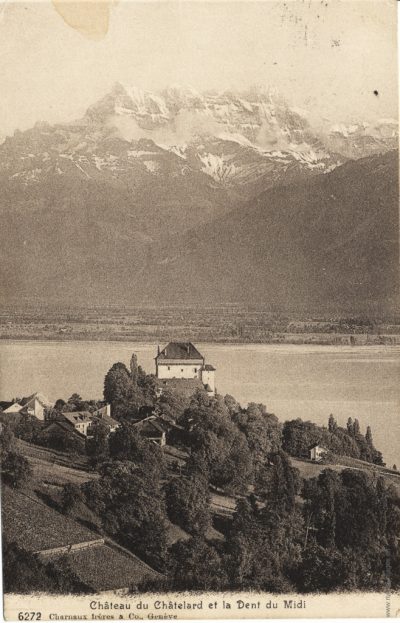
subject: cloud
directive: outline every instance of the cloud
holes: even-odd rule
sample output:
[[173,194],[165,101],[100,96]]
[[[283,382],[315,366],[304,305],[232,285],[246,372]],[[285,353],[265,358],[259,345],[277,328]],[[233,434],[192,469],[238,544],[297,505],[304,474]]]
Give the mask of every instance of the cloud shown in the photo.
[[267,120],[263,120],[259,131],[256,138],[256,144],[264,149],[269,150],[287,150],[290,145],[288,140],[277,125],[272,123],[272,124]]
[[224,125],[219,123],[213,119],[204,111],[195,111],[181,110],[169,124],[152,129],[141,128],[138,123],[133,117],[121,115],[114,115],[107,124],[111,127],[116,128],[120,136],[126,140],[131,141],[135,141],[143,138],[152,140],[156,143],[159,143],[170,146],[187,144],[194,138],[198,136],[211,135],[217,135],[225,129]]

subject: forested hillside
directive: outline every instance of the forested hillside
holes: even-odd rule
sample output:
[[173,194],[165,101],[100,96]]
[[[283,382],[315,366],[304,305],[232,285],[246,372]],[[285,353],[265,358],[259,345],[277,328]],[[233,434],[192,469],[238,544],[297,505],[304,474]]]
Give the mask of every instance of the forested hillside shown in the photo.
[[[123,548],[151,566],[153,576],[134,584],[141,590],[261,590],[275,592],[305,592],[347,590],[385,590],[387,561],[389,556],[392,588],[400,587],[399,546],[400,522],[399,476],[396,470],[385,469],[381,453],[374,446],[370,426],[363,435],[357,421],[349,420],[346,430],[338,426],[332,414],[323,428],[310,422],[299,420],[282,423],[261,404],[251,403],[244,408],[231,395],[210,397],[199,389],[191,396],[174,391],[157,392],[156,379],[141,369],[134,354],[129,370],[123,363],[115,363],[105,376],[104,393],[120,426],[110,435],[105,424],[98,424],[85,446],[70,444],[70,438],[56,434],[43,437],[40,426],[27,416],[15,424],[4,414],[1,441],[3,482],[9,487],[35,495],[62,514]],[[20,590],[20,584],[8,570],[18,568],[28,577],[28,590],[40,590],[50,570],[39,566],[36,583],[29,571],[30,560],[5,524],[6,590]],[[58,482],[36,461],[35,446],[55,447],[53,467],[67,454],[87,463],[87,479],[76,478],[77,470],[64,470]],[[66,557],[67,566],[59,569],[50,591],[91,592],[78,581],[86,575],[82,566],[77,577],[74,559]],[[98,401],[83,401],[76,393],[66,402],[60,399],[48,416],[54,422],[65,412],[97,409]],[[140,433],[137,422],[148,421],[149,415],[169,430],[166,446],[155,444]],[[309,447],[319,443],[326,451],[318,465],[309,460]],[[14,435],[29,442],[29,446],[17,444]]]
[[159,300],[168,301],[179,299],[203,302],[250,301],[254,304],[274,304],[284,308],[290,303],[291,307],[349,311],[356,309],[384,311],[393,307],[398,298],[398,151],[393,151],[386,154],[347,163],[331,172],[301,183],[269,189],[240,209],[227,215],[158,250],[146,271],[146,285]]

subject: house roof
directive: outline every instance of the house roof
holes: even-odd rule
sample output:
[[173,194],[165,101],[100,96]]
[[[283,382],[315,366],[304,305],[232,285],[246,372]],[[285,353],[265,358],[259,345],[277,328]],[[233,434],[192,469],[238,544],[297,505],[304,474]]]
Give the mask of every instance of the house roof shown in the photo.
[[110,427],[115,427],[119,426],[119,422],[116,420],[106,415],[101,415],[100,417],[98,416],[94,413],[91,418],[92,423],[103,422]]
[[203,367],[204,370],[207,371],[216,371],[216,368],[210,364],[205,364]]
[[156,359],[159,360],[167,359],[169,360],[173,359],[184,360],[203,360],[203,357],[193,344],[190,342],[171,342],[157,355]]
[[63,431],[76,436],[81,439],[85,440],[85,435],[76,430],[73,426],[71,426],[69,421],[63,421],[56,419],[58,420],[53,420],[46,426],[42,430],[44,433],[49,430],[51,430],[55,426],[62,429]]
[[187,379],[180,379],[175,378],[167,379],[160,379],[156,378],[155,380],[157,385],[161,390],[167,389],[181,395],[185,398],[190,399],[197,389],[204,390],[203,384],[199,378]]
[[153,417],[155,416],[150,416],[150,417],[135,423],[134,426],[138,428],[140,431],[145,432],[158,433],[160,437],[165,431],[164,427]]
[[315,449],[316,448],[320,448],[321,450],[328,451],[325,447],[317,443],[318,444],[314,444],[310,446],[309,445],[309,450]]
[[62,413],[63,417],[70,422],[75,425],[76,424],[86,422],[91,422],[92,420],[92,415],[90,412],[86,411],[82,411],[80,412],[66,412]]
[[36,392],[31,395],[22,399],[20,403],[22,406],[26,406],[30,403],[36,399],[43,407],[51,407],[53,406],[49,399],[45,396],[39,392]]
[[94,411],[93,411],[92,415],[93,415],[96,417],[100,417],[107,416],[108,412],[108,408],[107,404]]
[[12,401],[0,401],[0,407],[3,411],[4,410],[8,408],[14,404]]
[[10,406],[5,409],[4,408],[4,413],[19,413],[23,408],[23,407],[20,403],[16,402],[15,402],[10,405]]

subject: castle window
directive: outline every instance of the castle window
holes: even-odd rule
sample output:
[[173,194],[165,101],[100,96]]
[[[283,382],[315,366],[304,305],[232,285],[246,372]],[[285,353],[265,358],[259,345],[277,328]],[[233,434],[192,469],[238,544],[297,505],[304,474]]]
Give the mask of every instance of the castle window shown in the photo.
[[168,372],[170,370],[170,366],[168,366]]

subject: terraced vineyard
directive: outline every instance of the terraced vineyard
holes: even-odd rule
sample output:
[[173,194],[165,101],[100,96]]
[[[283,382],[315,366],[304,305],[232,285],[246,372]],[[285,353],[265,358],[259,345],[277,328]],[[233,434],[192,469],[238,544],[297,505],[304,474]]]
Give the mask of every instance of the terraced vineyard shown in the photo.
[[85,528],[79,524],[42,503],[32,495],[15,491],[4,485],[2,493],[2,507],[3,531],[8,541],[15,542],[26,551],[33,553],[84,543],[93,543],[101,539],[99,535]]
[[103,545],[74,552],[68,555],[68,563],[69,567],[80,580],[95,591],[99,591],[121,589],[136,587],[146,579],[155,579],[161,576],[138,558],[132,555],[129,556],[107,545]]

